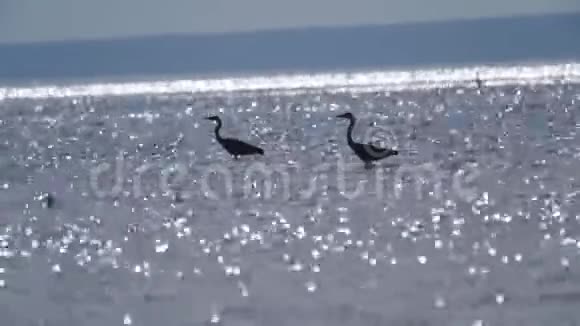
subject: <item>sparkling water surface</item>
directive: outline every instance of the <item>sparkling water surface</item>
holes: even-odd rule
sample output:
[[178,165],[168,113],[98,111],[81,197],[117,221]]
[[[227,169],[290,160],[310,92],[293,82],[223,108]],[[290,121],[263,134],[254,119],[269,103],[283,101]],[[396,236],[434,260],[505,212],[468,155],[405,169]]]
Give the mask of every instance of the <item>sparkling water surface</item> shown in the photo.
[[[576,65],[450,70],[433,80],[423,73],[407,73],[407,79],[395,81],[386,73],[362,73],[353,81],[302,76],[302,84],[289,78],[277,86],[233,79],[225,88],[189,90],[174,85],[163,90],[154,83],[92,85],[1,89],[0,108],[0,315],[6,325],[571,325],[580,324],[580,203],[578,116],[580,112],[580,76]],[[374,141],[398,148],[402,154],[366,170],[346,145],[347,122],[334,118],[347,110],[358,116],[354,139]],[[202,119],[215,113],[224,119],[223,135],[239,138],[263,147],[266,155],[233,160],[215,141],[212,122]],[[472,72],[479,71],[487,87],[476,89]],[[211,85],[212,81],[190,81],[188,85]],[[277,170],[269,179],[260,169]],[[232,181],[231,194],[224,185],[229,177]]]

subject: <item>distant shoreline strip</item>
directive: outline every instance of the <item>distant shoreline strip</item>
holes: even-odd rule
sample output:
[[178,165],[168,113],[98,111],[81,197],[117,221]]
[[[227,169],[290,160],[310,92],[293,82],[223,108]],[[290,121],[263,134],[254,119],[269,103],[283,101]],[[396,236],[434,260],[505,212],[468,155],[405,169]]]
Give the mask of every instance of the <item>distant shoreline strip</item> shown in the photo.
[[563,63],[565,64],[494,66],[473,66],[469,67],[414,70],[303,74],[285,74],[229,78],[201,79],[184,79],[149,81],[108,83],[104,82],[80,83],[67,85],[48,85],[29,87],[8,87],[0,88],[0,101],[12,99],[31,99],[116,96],[178,94],[182,93],[197,94],[212,94],[246,92],[269,92],[277,94],[297,94],[315,91],[338,92],[349,90],[355,92],[384,91],[397,91],[476,86],[474,80],[478,76],[488,86],[569,83],[580,83],[580,63]]

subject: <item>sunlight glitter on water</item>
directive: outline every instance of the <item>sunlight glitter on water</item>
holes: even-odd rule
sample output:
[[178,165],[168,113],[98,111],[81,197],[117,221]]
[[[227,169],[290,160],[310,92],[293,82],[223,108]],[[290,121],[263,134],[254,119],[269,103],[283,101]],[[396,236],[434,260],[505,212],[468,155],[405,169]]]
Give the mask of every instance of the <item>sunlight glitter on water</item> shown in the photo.
[[[576,79],[572,68],[499,68],[479,73],[489,86],[520,78],[509,85],[475,90],[475,68],[421,77],[381,73],[339,74],[343,79],[304,77],[288,95],[274,95],[270,92],[226,92],[204,96],[164,95],[173,91],[142,83],[158,95],[43,99],[12,98],[0,104],[0,314],[9,325],[233,325],[516,325],[579,325],[580,277],[580,181],[576,176],[580,166],[580,121],[580,84],[560,83]],[[391,138],[396,145],[416,150],[367,171],[347,147],[346,124],[333,117],[347,110],[358,116],[355,139]],[[266,156],[233,161],[215,141],[214,125],[203,118],[214,113],[224,117],[224,134],[250,140],[266,148]],[[256,162],[286,168],[291,173],[290,198],[283,197],[284,178],[272,177],[272,198],[266,197],[268,187],[244,172]],[[235,176],[235,192],[228,196],[218,175],[212,183],[223,198],[210,198],[202,184],[216,163],[226,168]],[[365,87],[392,87],[398,77],[404,86],[428,85],[432,90],[359,93]],[[181,182],[175,177],[175,195],[167,190],[159,177],[179,165],[187,172]],[[350,163],[344,174],[344,183],[318,166],[344,158]],[[112,165],[95,186],[90,175],[106,164]],[[273,84],[264,76],[263,86],[291,87],[290,79]],[[302,91],[300,87],[324,83],[331,86],[311,92]],[[251,181],[252,191],[246,196],[237,181]],[[364,186],[359,197],[346,197],[358,183]],[[426,162],[441,179],[431,178],[422,168]],[[441,90],[435,87],[457,84],[466,86]],[[124,84],[117,84],[119,92],[133,91]],[[312,187],[311,195],[302,197],[303,189]],[[99,94],[112,94],[111,89],[101,88]],[[406,173],[415,166],[418,174]]]
[[303,93],[311,89],[324,89],[329,92],[342,91],[347,88],[351,91],[365,92],[372,91],[391,91],[429,89],[474,85],[477,76],[489,86],[499,86],[513,84],[551,84],[559,82],[580,82],[580,63],[565,63],[563,64],[499,66],[477,66],[456,68],[398,71],[387,71],[277,75],[214,79],[185,79],[116,83],[90,83],[62,86],[8,87],[0,88],[0,100],[24,98],[56,98],[86,96],[115,96],[149,94],[204,93],[215,93],[219,94],[231,92],[264,91],[276,94],[296,94]]

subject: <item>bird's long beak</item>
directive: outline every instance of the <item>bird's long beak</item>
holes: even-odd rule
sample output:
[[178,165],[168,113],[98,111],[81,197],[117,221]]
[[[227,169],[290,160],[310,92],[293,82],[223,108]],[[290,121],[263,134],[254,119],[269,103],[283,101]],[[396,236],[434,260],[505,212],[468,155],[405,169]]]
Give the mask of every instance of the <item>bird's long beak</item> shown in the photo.
[[335,116],[338,118],[346,118],[346,114],[341,114],[339,115]]
[[210,120],[211,122],[212,118],[208,117],[204,118],[206,120]]

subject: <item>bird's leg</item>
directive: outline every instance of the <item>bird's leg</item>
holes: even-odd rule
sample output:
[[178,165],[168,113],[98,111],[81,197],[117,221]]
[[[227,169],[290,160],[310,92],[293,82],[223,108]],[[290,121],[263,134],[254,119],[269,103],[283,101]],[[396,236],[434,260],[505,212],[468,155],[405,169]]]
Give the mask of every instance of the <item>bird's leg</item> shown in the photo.
[[368,170],[372,169],[374,166],[372,162],[365,162],[365,169]]

